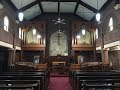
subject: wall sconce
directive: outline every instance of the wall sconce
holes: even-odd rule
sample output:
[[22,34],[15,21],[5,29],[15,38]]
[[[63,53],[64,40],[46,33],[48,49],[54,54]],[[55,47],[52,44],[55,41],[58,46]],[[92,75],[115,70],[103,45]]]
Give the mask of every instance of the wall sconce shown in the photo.
[[41,37],[41,35],[37,35],[37,38],[40,39]]
[[76,38],[79,39],[80,39],[80,35],[77,35]]

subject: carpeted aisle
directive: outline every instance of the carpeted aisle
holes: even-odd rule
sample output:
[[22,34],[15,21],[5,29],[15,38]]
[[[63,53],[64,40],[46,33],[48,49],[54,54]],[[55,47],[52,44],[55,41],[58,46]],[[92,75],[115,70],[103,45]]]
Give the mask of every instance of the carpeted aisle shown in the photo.
[[50,79],[50,83],[48,89],[49,90],[72,90],[70,84],[69,86],[69,82],[68,77],[51,77]]

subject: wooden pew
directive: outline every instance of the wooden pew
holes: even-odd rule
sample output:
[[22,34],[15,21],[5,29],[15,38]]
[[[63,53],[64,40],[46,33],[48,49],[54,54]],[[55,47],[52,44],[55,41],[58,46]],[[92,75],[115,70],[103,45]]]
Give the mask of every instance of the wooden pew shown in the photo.
[[0,80],[8,80],[6,79],[13,80],[20,80],[18,79],[23,80],[39,80],[40,84],[40,88],[42,88],[39,90],[46,90],[49,83],[49,70],[45,71],[41,70],[37,71],[32,71],[34,72],[31,71],[27,72],[29,71],[25,72],[27,71],[21,72],[5,72],[0,74]]
[[20,89],[18,90],[23,89],[21,90],[26,89],[33,89],[34,87],[34,90],[40,90],[39,85],[39,84],[38,80],[33,80],[35,81],[31,80],[0,80],[0,89],[3,89],[1,90],[6,89]]
[[45,84],[44,87],[47,88],[49,84],[50,80],[50,71],[51,69],[49,67],[48,69],[44,69],[40,70],[41,69],[37,70],[28,70],[30,71],[26,70],[28,71],[22,70],[20,70],[16,72],[4,72],[4,74],[34,74],[43,75],[40,73],[44,73],[43,76],[45,75],[44,80]]
[[108,63],[106,64],[107,63],[97,62],[87,62],[82,64],[81,65],[81,70],[86,71],[109,71],[111,68],[109,64]]
[[79,71],[75,71],[71,73],[73,74],[72,78],[72,83],[71,81],[73,89],[74,90],[78,90],[78,86],[80,88],[79,86],[81,82],[81,85],[83,85],[83,81],[91,80],[92,83],[92,80],[105,80],[112,79],[110,80],[120,79],[120,72],[111,71],[107,72],[109,71],[105,72],[87,72]]
[[99,80],[79,80],[79,90],[82,90],[80,89],[85,90],[94,89],[92,88],[97,89],[110,89],[114,90],[116,88],[120,88],[120,79],[103,79]]
[[39,80],[40,90],[45,90],[44,84],[45,86],[44,76],[37,75],[33,74],[26,74],[28,75],[24,74],[18,74],[20,75],[16,74],[2,74],[4,75],[0,75],[0,80]]

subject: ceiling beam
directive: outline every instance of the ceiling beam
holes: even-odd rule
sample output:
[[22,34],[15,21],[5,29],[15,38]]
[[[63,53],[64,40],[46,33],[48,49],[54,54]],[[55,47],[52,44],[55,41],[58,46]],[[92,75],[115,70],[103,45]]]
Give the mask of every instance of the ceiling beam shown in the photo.
[[94,12],[94,13],[98,12],[98,10],[87,4],[80,0],[79,0],[79,4],[80,4],[90,10]]
[[115,0],[107,0],[105,4],[103,5],[99,11],[101,12],[106,9],[108,5],[110,5],[111,2]]
[[12,9],[16,12],[18,11],[18,10],[14,4],[13,4],[11,0],[5,0]]
[[78,4],[79,0],[77,0],[77,3],[75,7],[74,13],[75,15],[78,8],[79,4],[79,2]]
[[33,2],[24,7],[18,10],[24,12],[26,10],[39,3],[36,1]]
[[60,1],[58,1],[58,14],[60,14]]
[[37,0],[38,3],[41,11],[43,14],[43,11],[44,13],[43,8],[41,4],[41,1]]

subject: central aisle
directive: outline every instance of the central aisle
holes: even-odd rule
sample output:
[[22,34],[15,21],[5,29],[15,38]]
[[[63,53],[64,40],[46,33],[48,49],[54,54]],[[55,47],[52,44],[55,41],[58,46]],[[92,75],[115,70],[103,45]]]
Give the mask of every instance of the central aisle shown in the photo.
[[69,86],[69,82],[68,77],[51,77],[50,79],[50,83],[48,89],[49,90],[72,90],[70,84]]

